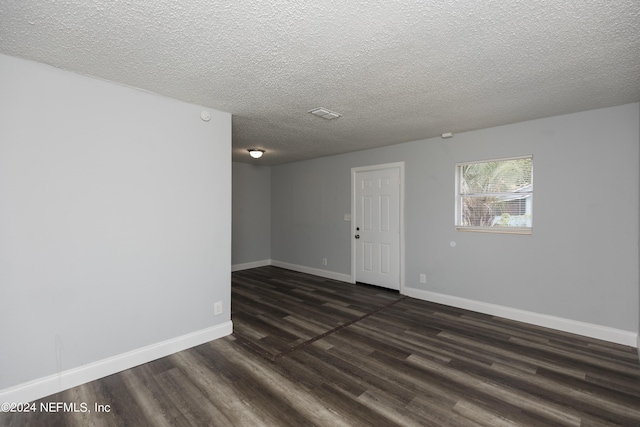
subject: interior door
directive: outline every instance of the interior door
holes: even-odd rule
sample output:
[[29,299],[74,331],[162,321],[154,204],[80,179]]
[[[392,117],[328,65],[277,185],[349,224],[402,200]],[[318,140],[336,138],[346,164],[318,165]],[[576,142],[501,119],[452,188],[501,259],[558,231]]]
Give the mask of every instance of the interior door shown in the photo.
[[355,202],[354,222],[353,226],[355,243],[355,281],[361,282],[398,290],[400,289],[400,167],[392,167],[373,170],[356,171],[354,181],[355,192],[354,196]]

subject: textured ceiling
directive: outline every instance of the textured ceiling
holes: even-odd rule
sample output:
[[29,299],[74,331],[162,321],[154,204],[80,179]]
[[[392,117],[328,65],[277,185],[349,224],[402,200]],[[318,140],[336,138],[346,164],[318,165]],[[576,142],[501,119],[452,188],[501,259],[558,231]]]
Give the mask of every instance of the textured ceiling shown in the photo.
[[[456,133],[537,118],[640,101],[640,0],[563,1],[553,0],[505,1],[501,0],[397,1],[314,1],[108,0],[0,0],[0,53],[17,56],[233,113],[233,155],[235,161],[275,164],[427,138],[447,132]],[[324,107],[342,114],[340,119],[326,121],[306,112],[315,107]],[[252,161],[245,150],[254,147],[266,149],[265,157]]]

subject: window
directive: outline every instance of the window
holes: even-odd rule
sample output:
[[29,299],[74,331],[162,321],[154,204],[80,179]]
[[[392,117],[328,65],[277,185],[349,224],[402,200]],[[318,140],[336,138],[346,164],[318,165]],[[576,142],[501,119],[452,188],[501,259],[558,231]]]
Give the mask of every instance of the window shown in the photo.
[[530,234],[532,229],[533,172],[533,156],[514,158],[456,164],[456,185],[457,189],[456,206],[456,229],[464,231],[479,231]]

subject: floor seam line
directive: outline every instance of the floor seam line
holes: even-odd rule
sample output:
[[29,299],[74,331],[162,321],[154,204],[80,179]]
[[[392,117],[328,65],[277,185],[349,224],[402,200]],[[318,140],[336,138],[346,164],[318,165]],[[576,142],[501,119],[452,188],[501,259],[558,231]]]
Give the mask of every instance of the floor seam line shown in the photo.
[[276,361],[281,358],[321,339],[354,324],[383,310],[390,307],[407,298],[407,296],[401,296],[397,299],[374,309],[357,318],[351,320],[328,331],[307,340],[281,352],[273,356],[272,361]]

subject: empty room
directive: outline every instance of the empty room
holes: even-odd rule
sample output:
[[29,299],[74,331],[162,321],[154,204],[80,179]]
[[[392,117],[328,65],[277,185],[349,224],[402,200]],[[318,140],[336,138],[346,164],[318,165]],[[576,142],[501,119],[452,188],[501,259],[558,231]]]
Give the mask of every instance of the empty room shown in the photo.
[[640,425],[640,2],[496,1],[293,2],[6,0],[0,6],[0,426],[256,426],[410,426],[552,426]]

